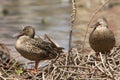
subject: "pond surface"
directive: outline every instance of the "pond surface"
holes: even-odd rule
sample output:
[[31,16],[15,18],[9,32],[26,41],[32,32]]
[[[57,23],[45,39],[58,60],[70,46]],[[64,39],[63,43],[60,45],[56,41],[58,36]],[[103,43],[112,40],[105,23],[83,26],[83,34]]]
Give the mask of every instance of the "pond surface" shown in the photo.
[[[39,35],[49,34],[50,37],[54,40],[61,46],[62,46],[66,49],[68,49],[68,38],[70,26],[70,20],[71,10],[71,6],[69,0],[23,0],[0,0],[0,42],[7,44],[7,45],[11,52],[13,57],[17,57],[18,56],[18,52],[15,50],[14,45],[16,39],[13,36],[14,34],[19,32],[19,31],[23,29],[23,27],[29,25],[33,26],[36,30],[36,34]],[[18,60],[25,60],[21,57],[18,57]]]

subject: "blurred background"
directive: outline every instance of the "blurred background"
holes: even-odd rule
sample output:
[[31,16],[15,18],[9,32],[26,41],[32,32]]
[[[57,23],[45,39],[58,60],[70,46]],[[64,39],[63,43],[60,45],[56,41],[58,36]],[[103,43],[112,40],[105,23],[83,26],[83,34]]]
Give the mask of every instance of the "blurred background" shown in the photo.
[[16,50],[15,51],[14,45],[16,40],[17,39],[13,37],[14,35],[15,34],[21,31],[25,26],[30,25],[34,27],[37,35],[41,35],[47,34],[61,46],[65,47],[67,50],[68,42],[68,36],[70,19],[71,9],[69,0],[23,0],[0,0],[0,42],[6,44],[10,50],[12,56],[18,58],[16,59],[25,60],[24,58],[17,56],[20,56]]
[[[71,0],[0,0],[0,41],[1,43],[5,43],[8,47],[10,49],[11,55],[19,60],[23,60],[22,61],[27,60],[20,56],[14,47],[14,44],[16,40],[17,39],[12,36],[22,30],[24,26],[30,25],[34,27],[36,31],[36,34],[39,35],[49,34],[50,37],[61,46],[68,50],[68,43],[69,35],[69,31],[71,27],[71,21],[72,5]],[[77,14],[76,20],[74,25],[73,34],[73,39],[72,43],[73,47],[81,47],[81,46],[83,43],[84,38],[87,25],[90,20],[91,16],[96,12],[94,11],[100,7],[100,6],[104,4],[106,0],[76,0],[76,4]],[[94,17],[94,21],[92,22],[93,24],[95,20],[102,17],[106,17],[110,25],[110,29],[112,29],[116,36],[118,46],[119,44],[119,38],[120,30],[119,32],[120,19],[120,15],[119,17],[120,11],[120,1],[118,0],[112,0],[107,4],[106,4],[104,8]],[[91,30],[91,28],[88,32],[86,40],[86,48],[89,48],[88,39],[89,33]]]

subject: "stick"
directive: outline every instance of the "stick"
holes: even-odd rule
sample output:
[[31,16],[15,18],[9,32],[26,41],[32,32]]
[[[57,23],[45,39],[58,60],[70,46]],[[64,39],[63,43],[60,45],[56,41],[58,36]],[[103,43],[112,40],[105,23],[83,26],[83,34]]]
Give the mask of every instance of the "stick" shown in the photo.
[[68,53],[66,59],[66,64],[67,66],[67,62],[70,57],[71,49],[72,37],[72,33],[74,32],[72,32],[75,20],[76,20],[76,7],[75,0],[72,0],[72,16],[71,14],[72,19],[71,24],[72,24],[71,29],[69,35],[69,48]]
[[72,38],[72,32],[76,18],[76,6],[75,2],[76,4],[75,0],[72,0],[72,16],[71,14],[72,20],[71,22],[72,24],[69,36],[69,52],[71,50],[71,46]]

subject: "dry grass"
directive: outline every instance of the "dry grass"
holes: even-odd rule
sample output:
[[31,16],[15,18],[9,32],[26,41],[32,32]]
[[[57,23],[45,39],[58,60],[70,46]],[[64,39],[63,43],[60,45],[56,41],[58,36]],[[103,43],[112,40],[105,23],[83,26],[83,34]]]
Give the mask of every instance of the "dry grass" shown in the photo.
[[[50,64],[44,67],[40,68],[37,74],[32,74],[27,71],[26,70],[21,67],[23,66],[18,65],[18,64],[15,60],[13,64],[9,64],[8,66],[10,67],[2,66],[4,67],[0,67],[0,76],[1,80],[22,80],[26,79],[35,80],[119,80],[120,78],[120,49],[119,47],[115,47],[113,51],[107,55],[107,59],[105,54],[100,54],[100,61],[96,61],[94,54],[90,54],[90,52],[86,51],[79,50],[79,51],[75,48],[73,48],[71,53],[70,55],[70,59],[66,59],[67,55],[66,54],[68,53],[61,54],[58,59],[52,60]],[[21,69],[22,72],[18,73],[18,69],[19,70]],[[66,62],[67,60],[67,64],[66,66]],[[86,55],[87,54],[89,55]]]

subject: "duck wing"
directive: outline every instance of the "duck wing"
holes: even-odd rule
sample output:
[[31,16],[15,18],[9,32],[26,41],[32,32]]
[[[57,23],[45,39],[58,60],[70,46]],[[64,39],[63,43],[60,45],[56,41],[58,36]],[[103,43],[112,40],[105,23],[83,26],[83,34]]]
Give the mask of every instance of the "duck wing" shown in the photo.
[[54,47],[55,46],[51,43],[46,41],[44,41],[38,38],[34,39],[31,39],[31,45],[32,45],[37,49],[35,50],[39,52],[42,51],[45,53],[43,54],[47,56],[51,59],[54,58],[62,52],[62,51],[59,50],[61,49]]

